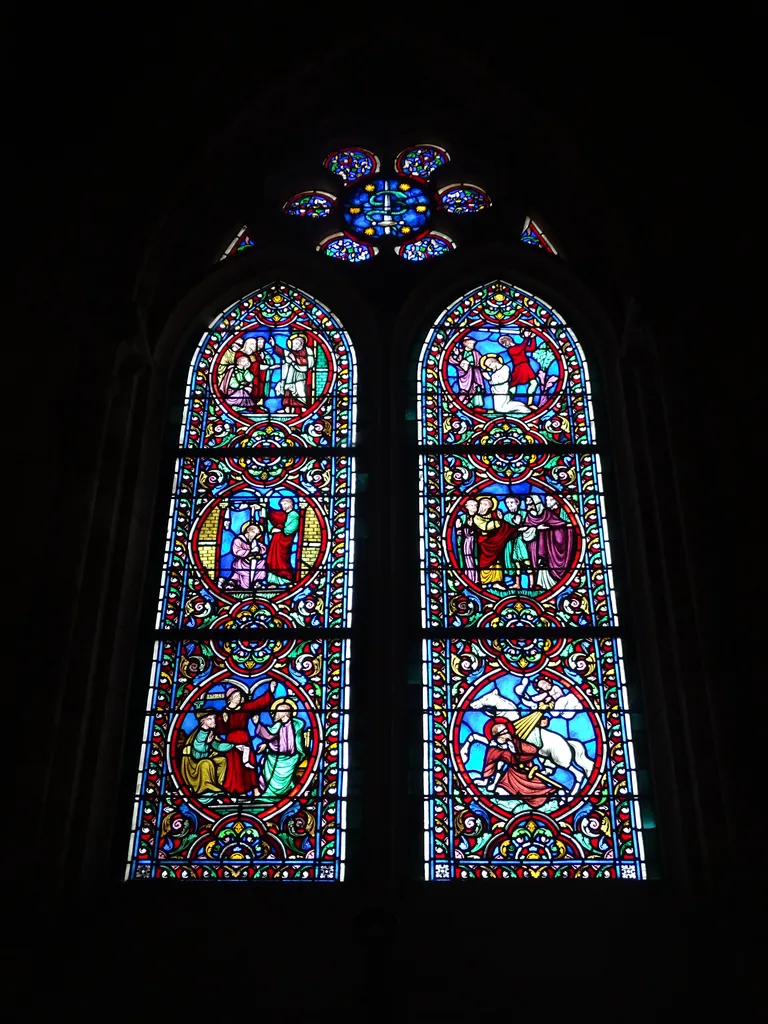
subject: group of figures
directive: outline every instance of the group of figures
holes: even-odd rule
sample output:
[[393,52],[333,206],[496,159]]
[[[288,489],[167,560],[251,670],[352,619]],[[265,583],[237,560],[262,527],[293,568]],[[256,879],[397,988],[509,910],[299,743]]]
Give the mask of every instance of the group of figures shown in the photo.
[[164,639],[156,647],[152,709],[148,713],[129,864],[130,877],[339,879],[342,875],[343,829],[342,788],[346,759],[345,725],[342,710],[346,687],[347,642],[342,639],[306,639],[285,628],[279,636],[266,636],[255,629],[245,636],[222,630],[207,640],[190,634],[183,641]]
[[224,351],[218,363],[217,374],[219,390],[230,407],[246,413],[264,412],[299,415],[311,406],[315,397],[315,371],[317,364],[317,354],[305,332],[295,331],[288,336],[284,346],[280,345],[275,335],[261,333],[241,336],[233,341]]
[[620,654],[616,638],[553,638],[533,665],[522,668],[518,638],[477,637],[429,640],[426,651],[427,741],[429,751],[427,837],[428,877],[438,879],[481,877],[643,877],[645,868],[635,774],[631,761],[632,734],[629,716],[621,710]]
[[231,541],[230,560],[222,559],[222,567],[229,573],[221,578],[224,589],[235,591],[247,591],[271,587],[283,588],[292,584],[297,579],[298,561],[296,555],[301,519],[296,499],[285,496],[278,499],[279,507],[275,509],[267,504],[265,511],[254,505],[247,510],[250,514]]
[[[259,806],[268,806],[284,798],[294,787],[299,766],[307,757],[310,732],[298,714],[298,706],[293,699],[286,697],[275,699],[276,682],[273,678],[264,694],[250,700],[239,686],[231,685],[226,689],[224,706],[214,707],[200,700],[194,710],[196,725],[188,734],[183,728],[179,730],[177,744],[178,774],[199,803],[208,804],[216,800],[247,800]],[[265,723],[262,718],[268,711],[270,721]]]
[[[476,786],[495,801],[508,802],[508,808],[530,807],[548,812],[555,811],[582,787],[593,771],[596,746],[596,734],[586,705],[573,689],[547,675],[541,674],[529,680],[503,677],[471,701],[460,717],[463,740],[460,756]],[[488,719],[476,732],[473,711],[486,715]],[[484,752],[480,767],[473,762],[473,748],[476,744]]]
[[470,410],[483,410],[519,417],[528,415],[542,404],[555,387],[558,379],[559,367],[549,348],[542,345],[528,326],[516,333],[496,331],[470,331],[449,352],[446,368],[447,380],[451,390]]
[[533,493],[525,496],[509,495],[503,499],[504,511],[500,509],[498,496],[486,494],[464,499],[456,517],[452,538],[452,556],[467,581],[472,585],[499,591],[523,589],[527,592],[552,590],[573,566],[578,547],[574,526],[554,495]]

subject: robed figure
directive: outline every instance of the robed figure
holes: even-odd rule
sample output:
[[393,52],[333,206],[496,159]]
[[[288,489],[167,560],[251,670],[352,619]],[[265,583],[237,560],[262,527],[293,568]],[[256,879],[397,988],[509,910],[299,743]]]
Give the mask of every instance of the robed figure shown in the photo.
[[284,698],[275,701],[272,708],[273,723],[270,727],[259,723],[256,727],[256,735],[264,741],[258,749],[265,754],[261,776],[259,782],[261,800],[276,801],[286,795],[294,786],[297,768],[307,754],[303,733],[303,724],[296,716],[297,706],[291,699]]
[[515,724],[503,719],[498,719],[489,725],[491,740],[486,749],[482,776],[489,781],[489,791],[501,790],[507,795],[520,798],[535,809],[546,803],[554,794],[554,787],[538,774],[533,762],[539,750],[515,733]]
[[484,398],[484,384],[479,355],[475,350],[476,340],[466,335],[462,341],[462,348],[452,353],[449,357],[448,362],[457,368],[458,391],[459,397],[474,407],[482,407]]
[[502,586],[504,576],[503,561],[506,546],[512,542],[518,533],[518,527],[501,519],[498,513],[498,499],[494,497],[482,497],[478,503],[478,510],[473,520],[477,533],[477,543],[479,575],[479,581],[482,586]]
[[236,357],[233,364],[229,365],[222,377],[221,384],[222,393],[226,396],[228,402],[232,407],[248,411],[253,409],[252,387],[254,380],[254,375],[251,371],[251,363],[248,355],[242,354]]
[[512,364],[509,380],[509,387],[512,394],[519,388],[525,387],[528,398],[528,406],[533,406],[533,395],[536,389],[538,382],[530,360],[536,349],[537,343],[532,331],[526,327],[522,332],[521,342],[516,343],[508,336],[500,338],[500,344],[508,350]]
[[281,410],[295,414],[303,413],[312,400],[312,371],[315,365],[315,352],[308,345],[308,340],[305,334],[295,333],[288,340],[287,347],[283,352],[283,368],[280,388],[283,397]]
[[527,502],[526,526],[536,528],[536,534],[529,546],[533,568],[543,566],[555,582],[561,579],[571,567],[575,549],[575,539],[572,525],[564,520],[560,513],[556,499],[548,494],[544,505],[538,495],[532,495]]
[[226,707],[217,713],[216,722],[217,732],[224,737],[229,747],[226,753],[226,770],[222,787],[228,792],[234,794],[244,794],[258,789],[258,781],[251,736],[248,730],[249,719],[267,709],[274,700],[273,693],[276,682],[272,681],[268,690],[261,696],[253,700],[246,700],[240,687],[230,686],[226,692]]
[[474,524],[474,518],[478,510],[478,501],[470,498],[466,500],[464,507],[458,514],[456,525],[456,532],[458,543],[456,550],[458,563],[471,583],[478,584],[479,578],[476,561],[477,538],[478,532]]
[[264,584],[266,577],[266,546],[262,540],[263,527],[259,522],[251,521],[244,524],[239,535],[234,538],[231,548],[232,560],[231,573],[225,584],[227,588],[247,590]]
[[267,516],[272,528],[266,559],[269,583],[281,586],[294,582],[295,572],[291,558],[292,549],[300,523],[300,516],[292,498],[285,497],[280,500],[280,510],[268,509]]
[[516,400],[510,383],[511,375],[510,368],[496,355],[491,352],[481,357],[480,365],[484,378],[488,380],[491,390],[494,411],[502,414],[523,415],[528,413],[528,406]]
[[257,337],[253,360],[250,369],[253,374],[252,391],[253,403],[255,408],[263,408],[265,400],[270,397],[269,388],[269,377],[271,369],[278,365],[278,359],[267,350],[265,337]]
[[186,738],[182,735],[180,766],[180,777],[202,802],[208,802],[225,788],[225,779],[227,771],[227,757],[233,749],[233,744],[220,740],[216,734],[217,714],[212,708],[200,708],[195,713],[199,726]]

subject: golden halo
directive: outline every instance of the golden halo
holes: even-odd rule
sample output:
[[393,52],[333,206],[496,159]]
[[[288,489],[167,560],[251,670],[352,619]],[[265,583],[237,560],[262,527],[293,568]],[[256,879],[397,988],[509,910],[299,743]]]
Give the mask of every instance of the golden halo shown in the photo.
[[298,713],[298,707],[295,701],[290,698],[279,698],[274,701],[270,707],[270,712],[273,712],[279,705],[288,705],[293,709],[294,714]]

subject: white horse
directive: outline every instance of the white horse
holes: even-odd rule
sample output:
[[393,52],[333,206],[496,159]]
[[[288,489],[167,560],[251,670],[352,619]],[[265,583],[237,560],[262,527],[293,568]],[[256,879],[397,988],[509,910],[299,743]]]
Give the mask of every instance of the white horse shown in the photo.
[[[595,763],[588,757],[584,745],[578,740],[568,739],[548,729],[536,726],[527,737],[527,742],[538,748],[540,757],[546,766],[553,770],[556,766],[570,771],[575,780],[571,792],[575,792],[581,783],[586,781],[593,769]],[[494,689],[471,702],[470,706],[473,710],[492,709],[501,717],[513,722],[522,716],[516,705],[501,694],[498,689]],[[461,756],[466,761],[470,745],[476,741],[488,745],[488,741],[482,733],[472,733],[462,746]]]

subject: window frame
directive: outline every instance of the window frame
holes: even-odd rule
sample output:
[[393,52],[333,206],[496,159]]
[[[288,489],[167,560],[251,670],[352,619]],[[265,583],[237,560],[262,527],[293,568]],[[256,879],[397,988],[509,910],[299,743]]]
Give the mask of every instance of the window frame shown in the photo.
[[[368,535],[380,535],[386,521],[392,524],[390,547],[407,546],[407,524],[418,523],[416,445],[404,417],[403,402],[424,337],[442,310],[469,289],[498,276],[542,296],[572,323],[589,360],[594,381],[603,381],[604,409],[595,390],[595,422],[601,446],[615,453],[616,498],[613,494],[613,474],[607,474],[606,502],[616,560],[625,566],[630,592],[625,595],[621,578],[616,579],[620,607],[630,614],[643,650],[640,661],[646,705],[661,713],[648,723],[653,777],[657,780],[659,830],[664,839],[665,877],[687,877],[683,821],[676,768],[669,743],[670,719],[666,706],[674,697],[653,642],[666,598],[653,593],[638,506],[633,452],[623,397],[622,329],[613,325],[598,301],[560,260],[518,240],[468,247],[426,267],[421,280],[411,280],[388,325],[376,316],[377,306],[362,286],[350,281],[347,266],[288,250],[264,252],[258,248],[219,262],[180,302],[159,334],[148,373],[141,374],[134,442],[140,445],[132,525],[128,539],[115,642],[111,651],[108,717],[111,737],[118,736],[120,756],[101,744],[98,792],[93,803],[83,859],[84,871],[109,860],[112,878],[124,868],[126,813],[115,813],[114,787],[126,771],[134,785],[136,757],[130,747],[137,730],[126,697],[133,690],[146,697],[145,660],[136,646],[141,633],[136,608],[143,585],[154,607],[156,581],[147,543],[147,526],[158,503],[164,532],[167,496],[156,438],[163,430],[172,394],[173,366],[187,367],[185,357],[213,318],[241,295],[273,280],[284,280],[310,293],[334,311],[350,334],[357,353],[360,391],[359,446],[366,431],[368,465],[388,470],[376,480],[372,475],[364,503],[357,504],[360,520],[369,518]],[[387,720],[372,719],[403,704],[413,627],[402,621],[388,638],[390,684],[385,693],[366,694],[360,768],[364,774],[371,746],[392,751],[392,770],[364,783],[367,804],[376,798],[394,808],[400,799],[408,806],[408,739],[396,712]],[[391,834],[381,849],[371,851],[371,811],[363,811],[360,848],[370,851],[356,869],[352,845],[348,845],[348,885],[421,889],[422,813],[419,789],[416,829],[407,834],[409,814],[391,814]],[[367,546],[368,572],[391,576],[388,553],[359,543],[355,562],[360,572]],[[420,632],[418,552],[408,589],[414,596],[416,630]],[[395,387],[377,386],[381,402],[365,412],[363,393],[384,377]],[[370,615],[370,596],[357,586],[355,616]],[[365,690],[357,688],[352,664],[352,712]],[[390,423],[392,437],[381,438],[382,420]],[[392,597],[399,591],[388,578],[387,591]],[[388,486],[405,478],[411,485]],[[105,831],[113,855],[107,857]],[[384,650],[378,630],[378,649]]]

